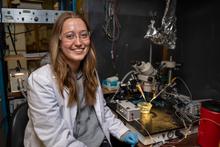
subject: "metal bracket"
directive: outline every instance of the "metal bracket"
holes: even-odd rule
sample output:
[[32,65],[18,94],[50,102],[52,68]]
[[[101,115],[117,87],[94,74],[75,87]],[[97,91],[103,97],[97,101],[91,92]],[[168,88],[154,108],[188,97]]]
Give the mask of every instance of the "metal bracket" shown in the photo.
[[45,10],[27,9],[22,9],[6,8],[2,8],[1,11],[1,15],[0,17],[1,23],[31,23],[50,24],[54,23],[57,18],[65,11],[55,10]]

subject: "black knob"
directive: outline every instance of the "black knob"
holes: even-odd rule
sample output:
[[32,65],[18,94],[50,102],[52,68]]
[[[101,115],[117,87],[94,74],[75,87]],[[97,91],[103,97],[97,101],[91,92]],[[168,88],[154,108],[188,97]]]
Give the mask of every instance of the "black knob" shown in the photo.
[[35,17],[34,20],[35,21],[37,22],[39,19],[38,17]]
[[175,134],[177,137],[177,138],[181,139],[185,136],[184,135],[180,130],[176,130],[175,133]]

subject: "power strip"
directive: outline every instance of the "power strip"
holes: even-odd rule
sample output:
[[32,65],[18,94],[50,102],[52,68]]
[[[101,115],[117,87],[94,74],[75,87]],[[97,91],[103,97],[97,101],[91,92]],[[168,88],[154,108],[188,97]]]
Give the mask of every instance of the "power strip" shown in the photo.
[[65,11],[51,10],[46,10],[28,9],[23,9],[7,8],[3,8],[2,7],[1,12],[2,13],[0,17],[2,23],[34,23],[49,24],[54,23],[57,18]]

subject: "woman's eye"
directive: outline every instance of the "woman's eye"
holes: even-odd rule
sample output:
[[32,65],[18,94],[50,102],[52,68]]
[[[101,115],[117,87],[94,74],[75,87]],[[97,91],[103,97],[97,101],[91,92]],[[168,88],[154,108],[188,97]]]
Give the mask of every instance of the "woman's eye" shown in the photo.
[[81,36],[80,34],[81,38],[87,38],[89,36],[86,34],[81,34]]
[[89,37],[89,33],[88,32],[84,32],[80,34],[80,38],[84,39]]
[[67,34],[66,33],[65,38],[70,39],[74,39],[75,37],[75,35],[73,34]]

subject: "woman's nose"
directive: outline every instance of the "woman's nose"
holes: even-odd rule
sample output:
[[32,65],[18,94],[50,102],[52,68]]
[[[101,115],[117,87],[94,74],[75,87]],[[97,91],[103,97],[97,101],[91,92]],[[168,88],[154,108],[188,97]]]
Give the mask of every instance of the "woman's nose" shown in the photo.
[[82,43],[80,37],[76,37],[74,42],[76,46],[77,45],[81,45]]

